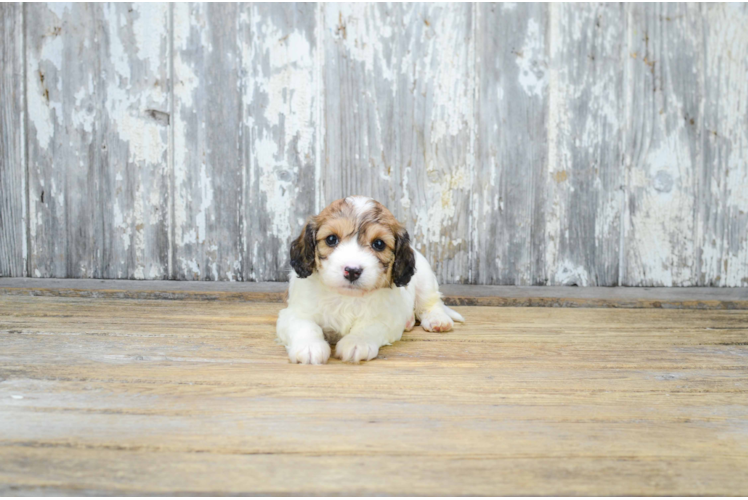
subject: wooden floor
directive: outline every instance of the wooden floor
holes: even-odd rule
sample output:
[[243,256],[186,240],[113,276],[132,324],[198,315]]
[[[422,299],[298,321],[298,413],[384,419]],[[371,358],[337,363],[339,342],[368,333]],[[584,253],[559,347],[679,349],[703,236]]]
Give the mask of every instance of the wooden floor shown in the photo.
[[210,494],[647,495],[748,495],[748,310],[704,310],[457,307],[468,321],[449,334],[431,334],[416,328],[396,344],[382,349],[380,359],[359,365],[300,366],[287,364],[284,348],[274,342],[274,322],[282,304],[221,301],[99,299],[0,295],[0,494]]

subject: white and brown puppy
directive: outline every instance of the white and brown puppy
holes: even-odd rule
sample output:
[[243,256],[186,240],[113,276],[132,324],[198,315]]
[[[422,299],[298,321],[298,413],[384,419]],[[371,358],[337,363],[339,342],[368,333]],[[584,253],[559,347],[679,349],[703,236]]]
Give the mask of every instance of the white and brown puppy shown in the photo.
[[410,331],[418,318],[426,331],[450,331],[454,320],[464,322],[463,317],[443,304],[435,275],[424,256],[411,248],[407,231],[383,205],[367,197],[353,196],[333,202],[318,215],[308,220],[300,236],[290,245],[291,266],[288,307],[280,312],[277,324],[277,335],[286,347],[291,363],[325,364],[331,353],[330,343],[336,344],[335,356],[345,361],[358,362],[375,358],[381,346],[400,340],[403,331]]

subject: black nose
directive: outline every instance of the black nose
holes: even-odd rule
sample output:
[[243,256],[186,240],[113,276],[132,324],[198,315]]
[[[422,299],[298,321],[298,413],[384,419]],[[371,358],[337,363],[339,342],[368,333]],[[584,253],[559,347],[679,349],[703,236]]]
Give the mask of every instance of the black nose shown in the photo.
[[344,274],[345,278],[351,282],[355,281],[359,278],[362,273],[363,269],[359,267],[353,268],[349,267],[345,267]]

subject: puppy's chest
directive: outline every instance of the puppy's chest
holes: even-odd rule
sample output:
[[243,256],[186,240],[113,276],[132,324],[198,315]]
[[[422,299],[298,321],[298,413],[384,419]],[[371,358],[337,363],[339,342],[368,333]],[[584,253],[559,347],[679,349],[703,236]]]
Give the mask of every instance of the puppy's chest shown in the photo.
[[318,308],[316,318],[317,322],[322,328],[328,341],[334,343],[341,337],[347,335],[359,322],[364,324],[373,322],[387,324],[396,329],[400,323],[405,321],[405,316],[409,315],[407,301],[403,301],[399,291],[386,291],[391,293],[379,292],[363,298],[351,297],[319,297]]
[[353,326],[358,322],[363,320],[366,315],[366,305],[350,301],[320,300],[318,305],[317,322],[322,328],[329,343],[334,343],[341,337],[349,333]]

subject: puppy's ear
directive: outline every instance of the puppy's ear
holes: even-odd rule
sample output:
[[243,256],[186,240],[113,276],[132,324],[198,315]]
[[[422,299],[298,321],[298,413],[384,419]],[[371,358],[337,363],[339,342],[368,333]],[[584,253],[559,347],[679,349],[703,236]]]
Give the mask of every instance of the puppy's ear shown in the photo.
[[396,233],[395,250],[395,258],[392,270],[392,279],[395,285],[399,287],[407,285],[410,281],[416,270],[415,263],[415,256],[410,244],[408,232],[403,227]]
[[296,272],[299,278],[306,278],[312,274],[315,268],[316,225],[314,219],[309,219],[305,225],[299,237],[293,241],[290,247],[290,264]]

